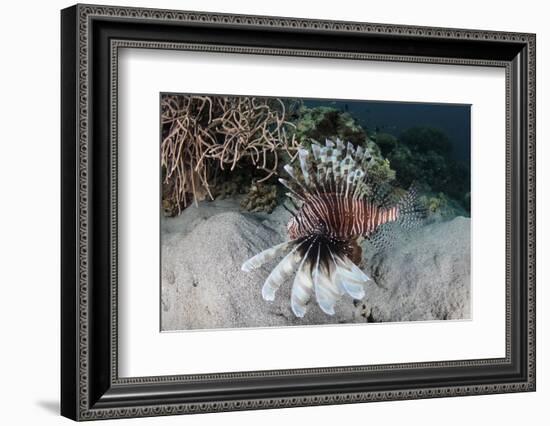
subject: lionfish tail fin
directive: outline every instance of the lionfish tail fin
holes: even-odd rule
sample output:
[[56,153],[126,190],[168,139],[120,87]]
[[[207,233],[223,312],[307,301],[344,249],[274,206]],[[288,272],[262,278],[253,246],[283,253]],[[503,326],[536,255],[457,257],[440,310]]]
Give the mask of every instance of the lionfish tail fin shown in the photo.
[[379,227],[373,234],[368,237],[368,241],[378,250],[384,250],[391,249],[402,235],[404,231],[411,231],[421,226],[426,216],[426,208],[420,202],[418,196],[418,190],[416,184],[412,184],[409,189],[394,205],[397,210],[397,217],[395,221],[385,223]]
[[397,204],[399,213],[397,223],[406,230],[411,230],[416,228],[422,224],[427,215],[427,210],[420,202],[418,195],[418,190],[417,185],[413,182],[407,192]]

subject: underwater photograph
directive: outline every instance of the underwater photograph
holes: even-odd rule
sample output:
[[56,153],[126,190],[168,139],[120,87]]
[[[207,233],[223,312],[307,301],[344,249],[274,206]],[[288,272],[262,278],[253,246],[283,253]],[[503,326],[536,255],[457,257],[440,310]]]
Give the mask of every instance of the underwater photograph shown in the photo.
[[161,93],[160,98],[161,259],[160,307],[161,331],[171,331],[423,321],[471,320],[470,205],[471,105],[245,96],[234,95]]

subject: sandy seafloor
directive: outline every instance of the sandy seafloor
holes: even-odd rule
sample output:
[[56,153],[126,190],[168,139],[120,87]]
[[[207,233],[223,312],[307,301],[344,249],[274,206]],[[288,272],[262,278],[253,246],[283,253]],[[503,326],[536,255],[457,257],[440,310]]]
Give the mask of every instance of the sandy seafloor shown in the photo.
[[330,316],[321,311],[313,300],[308,305],[308,310],[304,318],[296,318],[290,308],[290,281],[279,288],[274,301],[268,302],[262,299],[261,290],[264,281],[276,262],[272,262],[251,273],[241,271],[242,262],[269,247],[286,240],[286,224],[291,214],[279,205],[271,214],[241,212],[238,198],[211,201],[203,201],[184,210],[180,216],[172,218],[163,217],[161,223],[161,327],[162,331],[327,324],[430,320],[469,319],[471,314],[470,285],[470,219],[463,217],[432,223],[400,237],[388,251],[378,252],[364,241],[364,258],[361,267],[373,279],[366,285],[366,297],[360,301],[345,295],[335,306],[336,315]]

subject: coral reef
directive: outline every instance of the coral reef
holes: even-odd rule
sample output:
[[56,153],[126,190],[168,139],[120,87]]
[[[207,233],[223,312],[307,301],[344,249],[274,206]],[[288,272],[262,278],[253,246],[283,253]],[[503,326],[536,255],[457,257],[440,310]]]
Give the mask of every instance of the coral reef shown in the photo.
[[214,199],[221,199],[230,198],[238,195],[247,193],[250,185],[250,177],[244,173],[243,169],[239,168],[234,173],[226,172],[213,178],[211,186],[211,193]]
[[442,193],[455,200],[460,206],[461,212],[467,214],[469,207],[470,173],[468,167],[452,158],[452,146],[450,141],[444,133],[437,129],[426,127],[415,127],[407,130],[398,137],[385,133],[379,133],[373,136],[383,156],[389,160],[391,167],[396,173],[397,184],[406,188],[414,182],[421,185],[424,192]]
[[434,212],[440,211],[448,206],[448,199],[443,193],[439,193],[437,196],[428,198],[427,196],[426,199],[426,206],[427,210],[431,213],[436,213]]
[[277,205],[277,185],[264,184],[258,183],[253,183],[250,188],[247,194],[240,203],[241,208],[249,212],[262,212],[271,213]]
[[399,142],[396,137],[388,133],[377,133],[373,136],[380,150],[382,155],[385,157],[396,148]]
[[323,142],[325,138],[339,138],[357,145],[363,145],[367,139],[367,135],[363,129],[354,119],[350,114],[330,107],[323,107],[309,108],[302,105],[297,112],[299,119],[296,123],[295,135],[297,140],[303,144],[307,144],[311,139]]
[[448,219],[459,216],[468,216],[468,211],[457,201],[449,197],[444,192],[436,193],[438,194],[427,192],[419,198],[419,202],[425,209],[427,215],[427,219],[432,221],[442,219]]
[[286,105],[281,99],[228,96],[164,95],[161,100],[161,123],[162,127],[161,164],[163,168],[163,206],[168,214],[179,214],[191,200],[199,201],[208,196],[213,198],[210,188],[210,181],[217,170],[234,170],[240,162],[247,162],[266,175],[262,179],[267,179],[277,171],[280,155],[284,154],[292,156],[297,144],[293,136],[293,124],[286,120]]
[[413,151],[425,153],[432,151],[447,158],[452,151],[452,146],[450,140],[441,130],[429,127],[422,127],[413,127],[403,132],[399,138],[400,142],[407,146]]
[[388,159],[375,158],[374,160],[368,169],[370,177],[377,182],[386,182],[393,181],[396,177],[396,172],[391,168],[390,163]]
[[308,148],[312,141],[324,142],[326,138],[339,139],[368,149],[372,157],[367,170],[374,182],[382,184],[392,182],[394,187],[407,188],[414,182],[424,195],[425,205],[433,216],[447,217],[452,214],[470,214],[470,177],[468,167],[452,158],[452,145],[446,134],[437,129],[428,127],[413,127],[397,136],[382,132],[372,132],[364,127],[349,112],[326,106],[309,107],[292,99],[228,96],[166,95],[161,98],[162,141],[161,146],[162,184],[162,206],[167,216],[178,216],[189,204],[203,200],[245,195],[242,208],[249,211],[272,211],[277,202],[277,194],[272,195],[272,185],[278,185],[274,177],[283,175],[282,168],[285,162],[297,167],[296,152],[298,145]]

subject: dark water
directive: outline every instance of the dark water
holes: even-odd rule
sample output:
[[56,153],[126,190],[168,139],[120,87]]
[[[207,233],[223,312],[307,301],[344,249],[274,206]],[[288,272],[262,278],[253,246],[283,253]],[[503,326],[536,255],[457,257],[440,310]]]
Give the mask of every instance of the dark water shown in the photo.
[[401,102],[361,101],[347,100],[343,101],[321,100],[304,100],[304,106],[311,107],[327,106],[350,113],[366,131],[377,131],[391,134],[397,137],[404,131],[410,128],[419,126],[424,127],[432,127],[440,130],[446,134],[453,146],[451,157],[455,160],[469,165],[471,152],[470,145],[471,125],[470,112],[471,106],[462,104],[409,103]]

